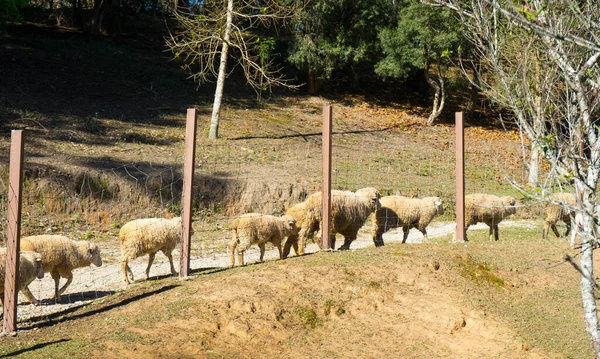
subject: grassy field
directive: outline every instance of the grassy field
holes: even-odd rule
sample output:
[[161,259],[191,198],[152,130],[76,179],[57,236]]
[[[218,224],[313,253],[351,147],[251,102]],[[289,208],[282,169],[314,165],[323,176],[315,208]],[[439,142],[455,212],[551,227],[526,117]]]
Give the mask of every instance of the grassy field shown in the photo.
[[[118,251],[117,231],[124,222],[137,217],[178,215],[180,209],[185,113],[188,107],[197,107],[200,119],[195,186],[193,256],[223,253],[232,216],[251,211],[279,214],[321,186],[321,112],[324,104],[334,105],[333,188],[352,189],[375,185],[383,194],[438,195],[444,199],[446,214],[435,220],[450,221],[454,216],[454,131],[450,114],[434,127],[424,126],[427,109],[406,102],[402,93],[386,101],[367,95],[308,96],[301,93],[277,93],[258,105],[234,78],[227,86],[219,141],[206,140],[213,83],[197,88],[157,44],[141,39],[106,39],[92,44],[72,29],[48,29],[30,24],[11,30],[11,36],[0,38],[0,109],[0,214],[5,218],[7,167],[10,129],[24,129],[26,137],[23,234],[53,233],[93,240]],[[185,358],[394,358],[586,358],[592,355],[583,324],[577,273],[564,259],[565,254],[576,256],[563,239],[541,240],[539,204],[522,197],[505,178],[524,179],[525,171],[517,132],[470,124],[467,118],[467,191],[515,195],[520,201],[516,219],[529,220],[530,227],[501,228],[500,242],[489,242],[486,231],[469,232],[469,244],[450,243],[450,238],[437,238],[428,244],[392,245],[349,252],[328,252],[226,270],[222,268],[195,268],[194,276],[187,281],[165,278],[139,283],[81,308],[34,319],[22,325],[18,337],[0,337],[0,356],[36,358]]]

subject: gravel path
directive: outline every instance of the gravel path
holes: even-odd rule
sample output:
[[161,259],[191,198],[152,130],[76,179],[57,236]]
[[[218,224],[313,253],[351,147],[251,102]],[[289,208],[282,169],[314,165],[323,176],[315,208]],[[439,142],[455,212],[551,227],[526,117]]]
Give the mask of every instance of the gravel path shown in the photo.
[[[36,317],[64,311],[70,308],[77,307],[127,289],[123,284],[119,261],[120,251],[117,243],[102,243],[101,248],[104,264],[100,267],[88,267],[75,270],[73,282],[62,296],[60,303],[56,303],[52,300],[54,283],[48,274],[41,280],[36,280],[30,284],[29,288],[35,297],[41,300],[41,305],[36,307],[28,303],[23,295],[19,292],[18,320],[23,321]],[[199,257],[193,257],[190,262],[190,268],[194,269],[211,268],[224,268],[228,266],[229,260],[227,253],[223,252]],[[454,223],[433,222],[428,228],[428,234],[430,238],[440,237],[453,233],[455,227]],[[168,260],[160,252],[156,258],[150,273],[151,277],[170,275]],[[364,227],[359,233],[358,238],[352,244],[352,250],[373,246],[369,231]],[[147,255],[131,262],[130,266],[137,280],[141,280],[147,264]],[[384,234],[384,243],[402,242],[402,229],[396,229]],[[259,260],[258,247],[254,246],[245,253],[245,261],[249,263]],[[511,226],[536,227],[535,223],[530,221],[503,221],[501,226]],[[420,232],[414,229],[410,231],[407,243],[422,243],[424,238]],[[278,257],[277,249],[273,248],[266,252],[265,260],[274,259]],[[306,253],[313,253],[319,250],[316,244],[310,243],[306,249]],[[179,268],[179,253],[176,249],[174,256],[175,267]],[[483,229],[488,227],[483,223],[470,227],[474,229]],[[343,239],[338,239],[340,246]],[[61,285],[65,282],[63,278]]]

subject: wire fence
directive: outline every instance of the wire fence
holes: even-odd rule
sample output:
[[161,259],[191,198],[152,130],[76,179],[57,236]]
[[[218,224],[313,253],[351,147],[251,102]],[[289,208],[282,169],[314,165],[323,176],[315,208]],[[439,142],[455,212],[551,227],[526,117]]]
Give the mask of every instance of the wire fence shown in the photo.
[[[103,262],[101,267],[87,266],[74,270],[74,280],[58,301],[54,300],[54,282],[47,273],[43,280],[34,280],[29,287],[33,295],[42,302],[40,306],[18,305],[18,318],[23,322],[40,318],[105,297],[125,288],[120,266],[121,252],[118,237],[119,229],[130,220],[150,217],[169,218],[181,215],[182,177],[183,165],[169,165],[146,162],[73,171],[49,169],[26,162],[23,195],[22,236],[41,234],[60,234],[75,240],[88,240],[100,246]],[[278,138],[249,138],[212,142],[203,141],[196,147],[196,166],[193,194],[193,230],[190,268],[195,269],[229,266],[227,246],[230,242],[232,220],[241,214],[253,212],[281,216],[294,205],[303,201],[311,194],[321,190],[321,138],[312,134]],[[332,189],[355,191],[365,187],[376,187],[382,195],[400,195],[408,197],[438,196],[443,200],[444,213],[433,220],[453,226],[455,203],[455,159],[454,128],[442,126],[395,133],[345,123],[334,130],[332,152]],[[517,142],[482,139],[472,129],[467,129],[465,137],[466,149],[466,193],[483,193],[518,196],[518,192],[506,182],[508,177],[526,180],[528,166],[521,160],[522,146]],[[167,258],[159,252],[150,271],[150,277],[170,276],[170,266]],[[540,203],[526,203],[521,205],[525,210],[516,213],[524,218],[541,218]],[[0,178],[0,216],[7,218],[7,189],[4,173]],[[147,265],[147,255],[129,262],[136,279],[142,278]],[[363,229],[357,241],[365,245],[374,245],[369,230]],[[246,261],[258,260],[259,248],[252,247],[246,251]],[[0,232],[6,239],[6,222],[0,220]],[[179,245],[173,251],[175,263],[179,261]],[[19,304],[27,303],[27,299],[19,293]],[[278,255],[271,252],[266,257]]]

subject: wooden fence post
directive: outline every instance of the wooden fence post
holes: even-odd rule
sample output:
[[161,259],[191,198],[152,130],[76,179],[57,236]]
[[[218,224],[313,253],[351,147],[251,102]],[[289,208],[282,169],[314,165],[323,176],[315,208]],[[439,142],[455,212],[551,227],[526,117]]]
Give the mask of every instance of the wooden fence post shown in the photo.
[[17,287],[19,270],[18,269],[20,245],[21,213],[21,208],[23,153],[23,137],[22,130],[13,130],[11,134],[10,163],[9,178],[8,201],[8,220],[6,244],[6,259],[5,286],[3,314],[4,316],[3,330],[5,334],[11,334],[16,331],[17,317],[17,310],[18,292]]
[[464,130],[463,113],[458,111],[455,115],[456,149],[456,209],[455,207],[456,215],[456,240],[460,242],[464,242],[466,237],[464,228],[465,222],[465,184],[464,161]]
[[180,279],[189,276],[190,264],[190,251],[191,235],[193,234],[192,221],[192,202],[195,162],[196,129],[197,125],[197,116],[195,107],[187,110],[186,123],[186,138],[184,164],[183,190],[182,194],[183,198],[182,211],[182,225],[180,267]]
[[332,141],[332,105],[326,105],[323,109],[323,122],[322,145],[322,199],[321,246],[322,249],[335,249],[331,247],[330,229],[331,187],[331,163]]

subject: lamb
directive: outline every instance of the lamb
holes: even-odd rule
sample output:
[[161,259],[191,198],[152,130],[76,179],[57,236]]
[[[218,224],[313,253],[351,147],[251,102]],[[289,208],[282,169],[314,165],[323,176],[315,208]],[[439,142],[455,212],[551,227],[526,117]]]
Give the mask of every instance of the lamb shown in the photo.
[[568,236],[571,230],[571,218],[575,215],[575,211],[567,208],[568,207],[550,202],[552,201],[562,203],[571,206],[577,205],[577,200],[574,194],[568,193],[554,193],[548,197],[549,202],[547,202],[544,208],[544,225],[542,233],[542,237],[546,240],[548,233],[548,229],[551,228],[554,233],[558,238],[562,237],[558,231],[556,225],[559,221],[563,221],[566,225],[567,228],[564,237]]
[[170,219],[158,218],[147,218],[134,220],[129,222],[122,226],[119,233],[119,238],[121,245],[122,258],[121,259],[121,268],[124,282],[128,284],[134,281],[134,276],[128,264],[128,262],[138,257],[148,254],[148,265],[145,272],[145,279],[148,279],[151,266],[154,260],[156,254],[159,250],[168,258],[172,275],[177,275],[173,263],[172,252],[180,241],[182,228],[181,216]]
[[298,231],[295,218],[290,215],[284,215],[280,217],[257,213],[248,213],[235,218],[232,224],[232,238],[228,249],[230,260],[230,267],[234,267],[235,263],[235,256],[237,252],[238,264],[244,265],[243,253],[253,244],[258,244],[260,251],[260,262],[262,262],[264,257],[266,243],[271,242],[278,249],[280,258],[284,259],[281,245],[285,237],[293,236],[297,236]]
[[490,227],[489,234],[491,239],[499,240],[498,225],[504,218],[516,213],[516,200],[510,196],[499,197],[489,194],[480,194],[478,193],[465,196],[465,242],[467,239],[466,232],[470,225],[473,225],[479,222],[483,222]]
[[[344,236],[344,243],[338,250],[348,250],[352,242],[356,239],[359,229],[363,226],[369,215],[381,207],[379,190],[371,187],[367,187],[353,192],[349,191],[333,190],[331,193],[331,218],[330,237],[332,248],[335,248],[335,236],[338,232]],[[316,192],[309,196],[306,201],[306,219],[303,224],[299,236],[299,253],[303,254],[305,242],[309,235],[313,233],[314,229],[317,224],[321,225],[322,215],[321,211],[322,207],[322,192]]]
[[[42,279],[44,275],[42,264],[42,258],[39,253],[28,251],[21,251],[19,258],[19,272],[17,290],[20,290],[31,303],[37,306],[38,302],[29,289],[28,286],[35,278]],[[5,267],[6,263],[6,249],[2,248],[0,251],[0,276],[2,284],[0,287],[0,302],[4,308],[5,273],[6,269]]]
[[402,243],[406,242],[410,228],[417,228],[427,240],[426,228],[436,215],[443,215],[444,211],[440,197],[410,198],[399,196],[385,196],[380,199],[381,206],[372,218],[372,229],[373,241],[377,247],[385,245],[384,244],[382,235],[389,230],[395,228],[402,227],[403,231],[403,238]]
[[[55,282],[55,290],[54,301],[60,301],[60,296],[72,282],[73,278],[72,270],[78,268],[90,266],[91,263],[98,267],[102,265],[102,260],[98,246],[88,241],[76,241],[61,235],[38,235],[21,238],[21,249],[37,252],[41,254],[42,258],[43,269],[45,273],[50,273]],[[67,282],[59,289],[60,277],[66,278]]]
[[[300,229],[303,225],[306,218],[307,213],[306,208],[306,202],[302,202],[296,204],[288,209],[289,210],[285,213],[294,217],[296,221],[296,226]],[[298,244],[299,238],[299,234],[295,233],[288,236],[283,248],[283,258],[287,258],[289,254],[292,247],[297,256],[299,253],[299,249]],[[315,233],[318,229],[318,222],[315,227],[313,222],[313,227],[309,229],[310,233]],[[320,241],[318,244],[320,245]]]

